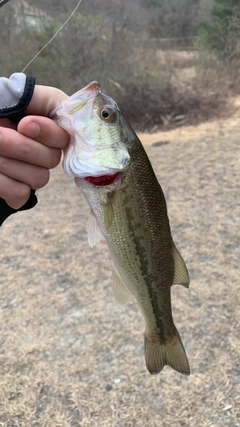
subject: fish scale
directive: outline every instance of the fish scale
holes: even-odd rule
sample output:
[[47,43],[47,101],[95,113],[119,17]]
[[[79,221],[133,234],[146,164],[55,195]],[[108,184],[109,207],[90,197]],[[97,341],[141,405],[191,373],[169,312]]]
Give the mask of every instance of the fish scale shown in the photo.
[[[111,226],[108,231],[105,226],[103,215],[98,209],[102,202],[98,192],[94,193],[95,200],[94,205],[98,207],[95,212],[108,245],[113,262],[123,280],[135,296],[144,315],[146,321],[149,326],[154,324],[156,329],[160,331],[162,337],[166,336],[170,337],[173,331],[170,297],[170,287],[173,282],[174,272],[174,262],[171,250],[172,242],[164,197],[156,178],[152,179],[152,174],[147,173],[147,166],[152,173],[152,168],[139,141],[137,139],[134,149],[137,154],[131,153],[133,157],[120,189],[112,195],[111,201],[115,215]],[[138,173],[144,178],[138,180]],[[89,199],[89,205],[93,205]],[[151,311],[151,317],[148,316]]]
[[[145,358],[148,371],[152,374],[159,373],[166,364],[183,374],[190,374],[189,363],[179,334],[173,322],[171,306],[171,285],[176,284],[189,285],[189,277],[185,264],[172,239],[165,198],[146,153],[139,139],[127,122],[115,102],[101,91],[98,83],[93,82],[63,103],[59,108],[56,121],[63,126],[69,121],[69,129],[65,128],[73,136],[65,153],[64,168],[67,173],[75,177],[76,184],[82,191],[91,209],[91,214],[88,226],[89,243],[93,246],[103,236],[105,237],[113,264],[113,294],[120,303],[126,303],[133,294],[145,318]],[[94,148],[94,168],[91,162],[84,164],[84,149],[90,137],[90,145]],[[113,177],[113,182],[105,186],[106,176]],[[75,157],[79,152],[81,157],[81,165]],[[91,170],[91,176],[86,176],[86,170]],[[74,113],[68,114],[74,110],[78,114],[77,121]],[[71,164],[79,166],[71,171]],[[111,170],[114,163],[114,172]],[[102,180],[101,184],[96,184]]]

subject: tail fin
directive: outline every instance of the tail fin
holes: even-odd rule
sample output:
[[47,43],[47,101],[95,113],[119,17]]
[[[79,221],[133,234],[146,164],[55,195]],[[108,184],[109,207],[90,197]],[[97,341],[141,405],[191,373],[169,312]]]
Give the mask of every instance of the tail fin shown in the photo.
[[173,339],[169,343],[163,344],[160,343],[160,339],[151,339],[145,334],[145,352],[146,366],[151,375],[159,373],[165,365],[169,365],[175,370],[183,374],[188,375],[190,374],[190,369],[188,361],[185,350],[182,343],[179,333],[176,328],[176,333]]

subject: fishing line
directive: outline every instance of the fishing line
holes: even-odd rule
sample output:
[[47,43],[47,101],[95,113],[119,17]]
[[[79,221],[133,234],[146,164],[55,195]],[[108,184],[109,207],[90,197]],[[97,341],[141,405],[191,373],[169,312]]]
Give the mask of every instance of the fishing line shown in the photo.
[[55,38],[63,28],[64,28],[75,13],[80,5],[82,1],[83,0],[79,0],[76,6],[72,12],[70,14],[66,20],[60,27],[47,43],[41,48],[38,52],[28,63],[24,68],[22,71],[23,72],[27,71],[26,70],[29,66],[42,52]]

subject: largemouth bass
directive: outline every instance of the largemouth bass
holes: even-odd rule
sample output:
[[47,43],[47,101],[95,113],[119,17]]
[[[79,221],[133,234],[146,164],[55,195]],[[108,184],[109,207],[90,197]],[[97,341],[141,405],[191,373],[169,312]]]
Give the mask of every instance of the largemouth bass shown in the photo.
[[80,188],[91,208],[90,216],[87,227],[89,244],[93,247],[103,236],[107,241],[113,265],[113,294],[120,303],[126,303],[133,295],[136,299],[145,319],[145,356],[147,369],[152,374],[158,374],[166,364],[179,372],[188,375],[190,371],[188,360],[179,334],[173,322],[171,306],[171,285],[180,284],[189,287],[189,276],[185,264],[172,239],[165,198],[146,153],[139,139],[122,114],[117,105],[110,97],[102,93],[98,82],[93,82],[66,100],[52,112],[52,116],[57,123],[69,132],[71,136],[69,145],[65,151],[63,166],[66,173],[75,178],[76,185]]

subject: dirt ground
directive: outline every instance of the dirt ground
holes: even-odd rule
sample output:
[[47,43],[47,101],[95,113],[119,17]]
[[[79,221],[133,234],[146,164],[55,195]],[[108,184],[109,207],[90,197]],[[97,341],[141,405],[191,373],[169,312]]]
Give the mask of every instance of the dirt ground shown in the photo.
[[191,376],[185,377],[167,367],[157,376],[151,376],[146,370],[143,351],[143,319],[136,303],[132,300],[126,307],[119,306],[113,299],[111,291],[111,271],[108,251],[104,241],[91,249],[87,243],[86,226],[89,208],[80,192],[59,167],[52,172],[51,183],[44,189],[38,192],[39,202],[35,209],[12,216],[1,228],[0,279],[0,427],[170,427],[240,427],[240,317],[239,313],[240,293],[240,247],[239,243],[240,197],[239,173],[240,167],[240,120],[236,117],[230,120],[150,135],[140,135],[166,196],[173,237],[185,260],[191,276],[190,290],[177,286],[172,290],[174,320],[180,332],[191,366]]

